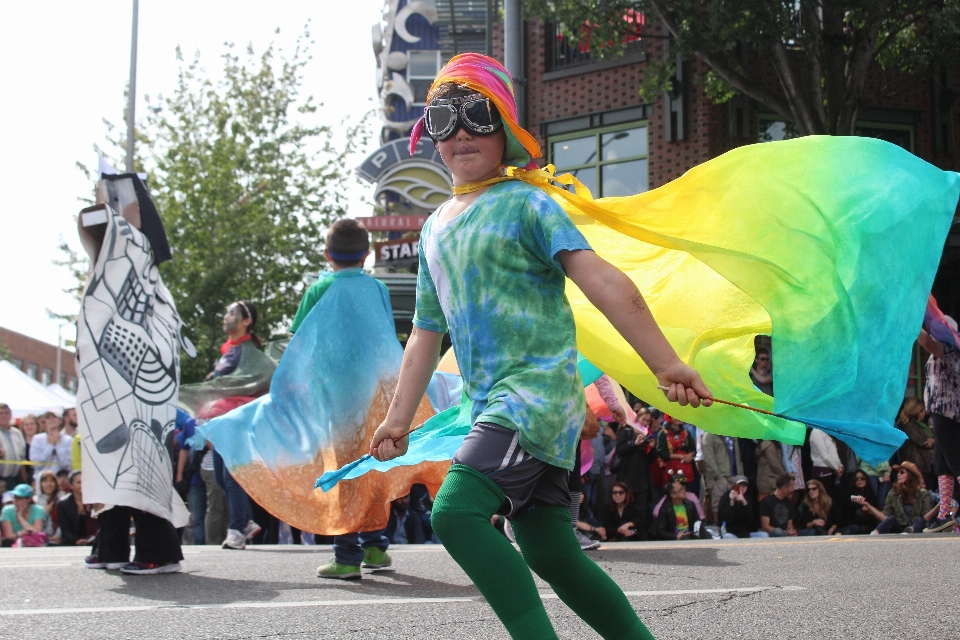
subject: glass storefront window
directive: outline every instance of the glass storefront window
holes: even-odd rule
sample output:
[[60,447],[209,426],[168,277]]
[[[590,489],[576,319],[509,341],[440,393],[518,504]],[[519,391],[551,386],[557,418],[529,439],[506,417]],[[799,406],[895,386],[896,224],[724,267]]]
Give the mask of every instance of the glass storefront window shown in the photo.
[[550,162],[556,166],[557,173],[571,173],[590,189],[594,197],[625,196],[649,190],[648,163],[648,132],[645,122],[631,123],[555,136],[549,140]]

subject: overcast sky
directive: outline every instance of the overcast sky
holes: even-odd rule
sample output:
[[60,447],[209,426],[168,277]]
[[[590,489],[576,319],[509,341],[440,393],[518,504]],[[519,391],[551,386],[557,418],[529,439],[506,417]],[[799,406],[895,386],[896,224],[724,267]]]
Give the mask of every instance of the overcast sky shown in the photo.
[[[58,322],[48,319],[45,309],[76,314],[77,304],[61,290],[71,284],[67,269],[51,264],[63,254],[57,249],[61,236],[80,251],[74,217],[82,205],[77,198],[90,196],[92,185],[74,165],[78,161],[96,167],[95,145],[106,146],[104,118],[123,127],[124,93],[129,74],[132,0],[100,1],[0,0],[0,326],[52,343],[57,342]],[[309,19],[315,57],[305,70],[305,92],[324,104],[319,116],[322,123],[336,125],[347,115],[356,117],[375,105],[375,61],[371,44],[371,26],[380,20],[384,0],[238,1],[188,0],[140,0],[137,88],[137,116],[144,115],[143,95],[173,94],[179,65],[174,52],[178,44],[188,62],[196,50],[210,75],[219,74],[223,42],[233,42],[241,53],[250,42],[259,55],[272,41],[289,52]],[[353,215],[370,215],[360,201],[373,187],[357,186],[352,189]],[[64,329],[64,339],[74,339],[74,334]],[[369,148],[351,164],[358,165]]]

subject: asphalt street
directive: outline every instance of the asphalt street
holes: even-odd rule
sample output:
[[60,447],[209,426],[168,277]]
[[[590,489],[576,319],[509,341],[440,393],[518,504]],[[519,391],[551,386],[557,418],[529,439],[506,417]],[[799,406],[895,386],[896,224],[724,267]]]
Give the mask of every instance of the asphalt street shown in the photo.
[[[329,547],[263,546],[235,552],[212,547],[186,547],[183,573],[140,577],[87,569],[81,564],[85,549],[0,549],[0,637],[13,639],[130,638],[361,638],[508,638],[497,619],[464,574],[439,545],[392,547],[396,570],[365,573],[361,581],[344,582],[316,579],[314,569],[332,555]],[[657,638],[960,638],[957,610],[960,569],[960,535],[928,535],[610,544],[590,554],[625,590],[632,604]],[[544,603],[560,637],[580,640],[597,637],[538,579]]]

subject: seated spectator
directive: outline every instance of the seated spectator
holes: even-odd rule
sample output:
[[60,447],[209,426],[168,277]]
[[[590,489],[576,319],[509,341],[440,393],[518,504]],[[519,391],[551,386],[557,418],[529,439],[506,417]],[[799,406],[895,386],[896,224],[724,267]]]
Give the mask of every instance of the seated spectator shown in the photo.
[[883,504],[891,487],[890,466],[889,462],[883,462],[875,466],[869,464],[862,460],[858,457],[854,456],[857,468],[866,473],[870,484],[877,496],[878,503]]
[[739,475],[733,478],[733,488],[720,498],[718,513],[719,521],[725,528],[726,532],[722,537],[727,538],[767,537],[765,533],[761,536],[757,535],[757,526],[754,511],[754,505],[750,504],[748,495],[749,481],[745,476]]
[[57,477],[51,470],[45,470],[40,475],[37,483],[39,490],[36,496],[36,503],[45,509],[46,515],[46,522],[44,531],[50,538],[50,543],[55,545],[59,541],[54,537],[59,525],[58,512],[57,508],[59,500],[63,498],[65,494],[59,490]]
[[81,470],[71,472],[69,477],[71,488],[71,494],[63,498],[59,503],[57,510],[59,518],[61,533],[61,546],[83,546],[93,544],[98,527],[98,521],[90,516],[88,507],[83,503]]
[[833,535],[838,526],[833,522],[833,501],[827,493],[822,483],[816,479],[807,481],[805,495],[797,510],[796,525],[799,535]]
[[34,495],[32,487],[27,484],[19,484],[12,491],[14,503],[3,507],[0,517],[0,530],[3,540],[3,546],[45,546],[47,537],[43,532],[45,524],[46,513],[43,507],[36,504],[33,499]]
[[419,514],[410,509],[410,500],[409,495],[397,499],[392,502],[390,516],[384,535],[388,538],[391,544],[422,544],[426,542],[426,537]]
[[[664,486],[664,494],[657,503],[654,508],[652,516],[656,520],[659,516],[660,511],[668,497],[670,483],[675,482],[681,482],[686,488],[687,480],[683,475],[676,475],[669,479]],[[688,490],[686,494],[686,499],[693,503],[700,519],[705,519],[705,512],[696,494]]]
[[71,487],[69,477],[71,472],[70,469],[62,468],[56,472],[57,483],[61,498],[64,497],[71,492]]
[[657,519],[657,537],[664,540],[681,540],[693,538],[696,525],[701,519],[696,508],[692,502],[687,499],[686,484],[674,480],[666,486],[671,503],[663,506]]
[[[850,478],[844,489],[843,496],[835,506],[838,528],[835,532],[844,535],[857,535],[870,533],[876,526],[876,519],[870,509],[879,509],[879,505],[876,495],[871,486],[867,474],[861,470],[857,470]],[[862,497],[862,501],[857,499]]]
[[783,452],[780,442],[773,440],[762,440],[757,446],[755,451],[757,459],[757,479],[758,503],[776,490],[776,480],[786,472],[783,462]]
[[[601,522],[585,502],[581,502],[580,508],[576,524],[576,529],[591,540],[596,541],[602,540],[600,532],[603,528]],[[608,503],[608,498],[603,499],[605,505]],[[602,507],[606,510],[606,506]]]
[[790,474],[784,474],[777,479],[774,493],[767,496],[760,504],[760,531],[771,537],[798,536],[795,526],[795,514],[793,498],[794,484],[794,477]]
[[919,398],[911,397],[906,399],[897,418],[895,426],[906,434],[907,438],[899,450],[900,460],[912,462],[926,479],[927,486],[931,488],[936,485],[932,475],[932,457],[934,442],[933,432],[925,422],[927,416],[924,404]]
[[[932,507],[929,493],[923,486],[923,480],[919,471],[913,463],[905,462],[899,465],[894,465],[897,480],[888,494],[882,511],[870,506],[869,511],[879,523],[871,533],[876,534],[899,533],[921,533],[926,523],[935,518],[938,510]],[[858,497],[857,503],[868,507],[864,500]]]
[[611,488],[609,500],[607,507],[602,513],[601,520],[603,526],[594,528],[593,533],[598,533],[602,540],[613,541],[629,541],[647,539],[641,528],[645,519],[628,486],[623,482],[616,482]]

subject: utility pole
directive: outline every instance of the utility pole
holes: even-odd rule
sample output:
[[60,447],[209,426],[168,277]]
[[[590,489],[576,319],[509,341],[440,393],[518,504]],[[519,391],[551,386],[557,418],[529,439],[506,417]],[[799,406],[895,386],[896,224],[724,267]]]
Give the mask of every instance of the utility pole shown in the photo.
[[132,32],[131,43],[130,75],[129,79],[128,96],[127,119],[126,162],[126,173],[134,172],[135,123],[136,81],[138,24],[138,0],[133,0]]

